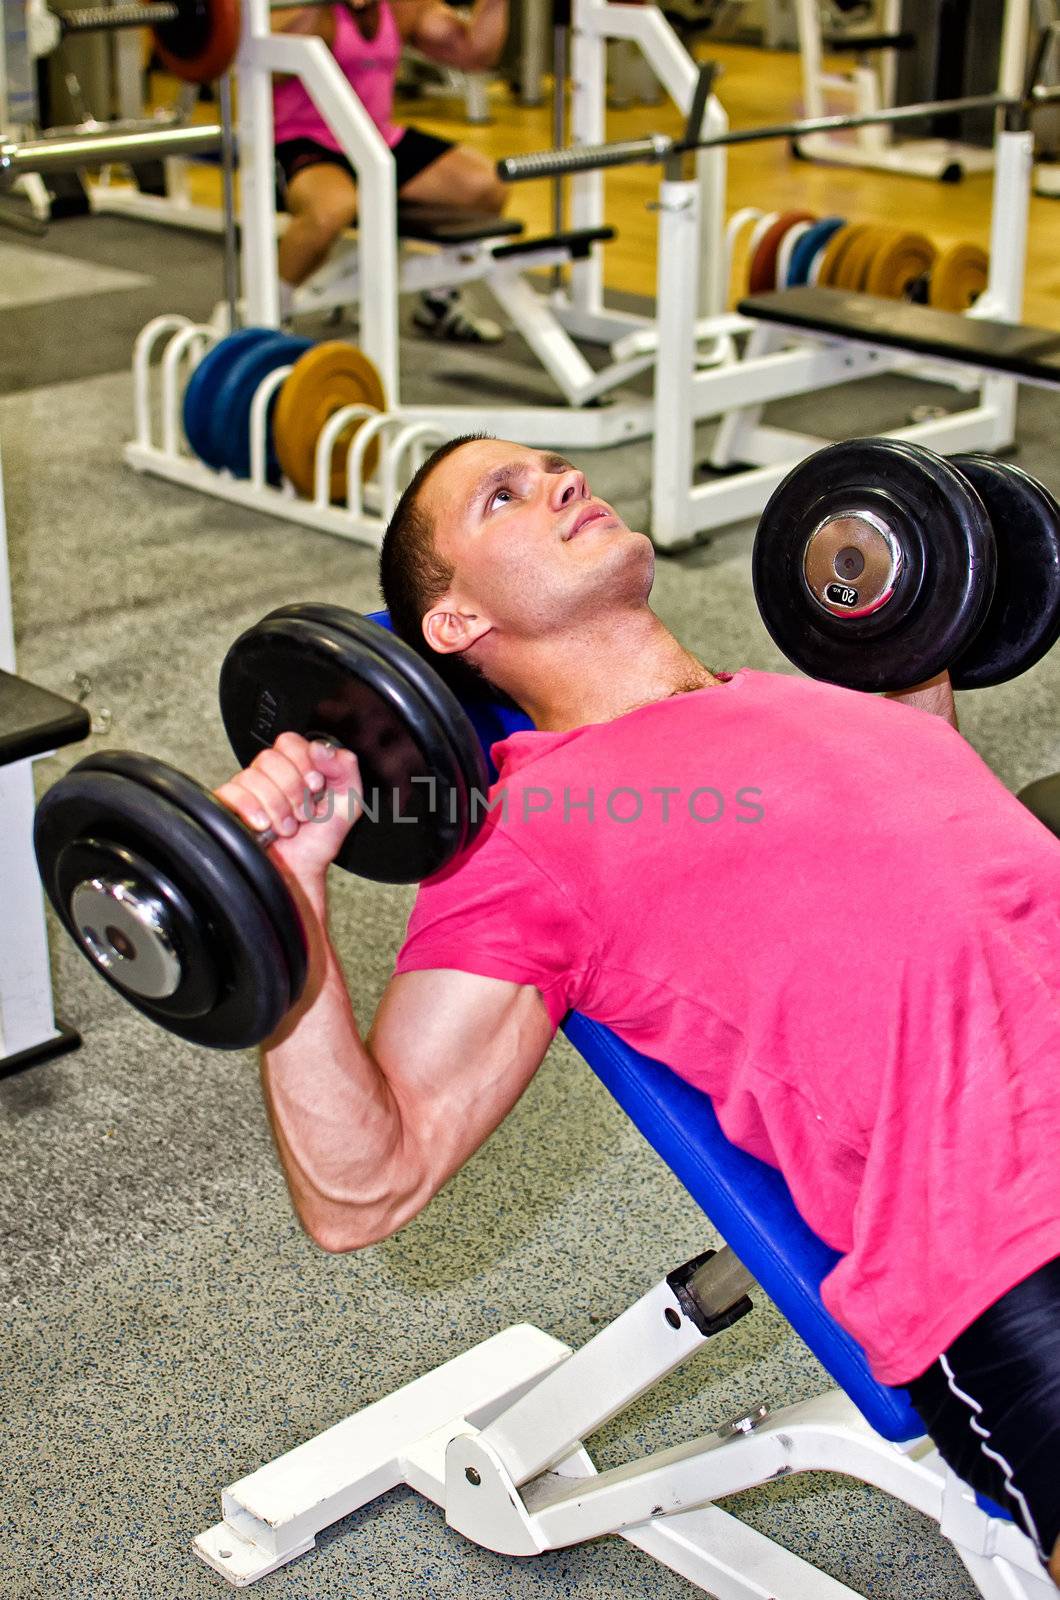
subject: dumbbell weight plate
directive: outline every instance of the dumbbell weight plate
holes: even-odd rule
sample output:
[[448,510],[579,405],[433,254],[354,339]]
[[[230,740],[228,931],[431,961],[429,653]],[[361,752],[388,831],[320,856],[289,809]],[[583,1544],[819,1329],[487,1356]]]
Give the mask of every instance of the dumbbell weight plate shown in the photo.
[[794,246],[790,259],[786,287],[807,284],[811,265],[817,255],[822,252],[831,239],[845,224],[845,218],[832,216],[813,224]]
[[[367,405],[378,411],[386,410],[385,390],[377,367],[360,349],[346,342],[337,340],[320,343],[300,357],[279,392],[273,424],[276,454],[282,469],[299,493],[309,498],[314,494],[317,440],[329,417],[346,405]],[[334,444],[330,475],[330,499],[334,502],[347,499],[347,450],[365,419],[349,423]],[[379,443],[373,439],[365,453],[363,471],[366,478],[376,469]]]
[[834,233],[825,246],[817,274],[817,282],[819,286],[837,287],[844,257],[851,246],[869,228],[870,224],[849,222],[844,224]]
[[936,252],[931,242],[925,235],[912,231],[896,231],[874,254],[869,265],[864,285],[867,293],[889,298],[901,298],[906,295],[912,285],[930,271]]
[[[273,1033],[293,1000],[283,950],[270,916],[225,849],[184,810],[129,777],[95,767],[96,757],[87,757],[50,788],[37,807],[33,843],[45,889],[65,927],[94,966],[134,1007],[163,1027],[191,1042],[221,1049],[247,1048]],[[116,895],[92,889],[76,898],[81,921],[74,916],[74,896],[94,877],[122,882]],[[111,901],[124,900],[125,918],[113,918],[113,934],[96,926]],[[82,929],[91,914],[93,931],[104,936],[94,944]],[[148,969],[145,978],[129,972],[139,962]]]
[[216,454],[212,444],[212,409],[218,387],[232,363],[245,351],[275,336],[276,329],[260,327],[248,327],[221,339],[206,352],[188,379],[183,399],[183,427],[189,444],[194,453],[209,466],[218,469],[223,465],[223,456]]
[[180,0],[180,19],[152,29],[156,51],[167,69],[186,82],[211,82],[227,71],[235,57],[240,37],[240,17],[239,0]]
[[[312,346],[312,341],[273,331],[269,338],[255,343],[238,354],[232,361],[216,386],[210,412],[210,456],[220,467],[229,469],[238,479],[250,477],[250,415],[256,391],[264,379],[278,367],[294,363]],[[270,398],[266,418],[266,476],[270,482],[279,482],[280,467],[272,439],[272,419],[278,397],[275,392]]]
[[245,766],[286,731],[329,740],[356,753],[367,807],[348,835],[336,864],[367,878],[390,882],[416,882],[446,865],[464,845],[469,827],[456,802],[465,780],[439,719],[405,674],[398,672],[379,654],[343,631],[310,618],[279,615],[264,620],[235,640],[221,668],[220,699],[223,721],[237,759]]
[[167,800],[211,835],[239,870],[266,912],[283,951],[291,1004],[301,995],[306,981],[308,956],[304,926],[282,877],[252,833],[233,812],[193,778],[153,758],[132,752],[101,752],[92,757],[93,770],[103,770],[127,778]]
[[776,288],[776,269],[778,252],[785,235],[793,226],[803,222],[811,223],[817,220],[813,214],[802,210],[789,210],[778,215],[764,233],[756,246],[749,266],[748,293],[762,292]]
[[995,686],[1016,677],[1038,663],[1060,639],[1060,507],[1044,487],[1016,466],[983,454],[953,457],[951,462],[968,480],[984,501],[993,526],[997,550],[997,579],[993,599],[979,632],[950,668],[954,688],[965,689]]
[[872,692],[912,687],[944,670],[969,643],[982,621],[994,587],[995,562],[992,532],[984,504],[963,477],[934,453],[898,440],[868,439],[837,444],[813,454],[789,473],[766,504],[756,536],[751,567],[755,594],[767,631],[784,654],[810,676]]
[[862,292],[875,255],[891,241],[892,230],[876,225],[869,225],[851,242],[831,280],[834,286]]
[[929,282],[928,303],[935,308],[957,312],[967,311],[986,288],[989,270],[989,259],[985,250],[975,244],[960,242],[945,249],[933,265]]
[[350,636],[354,650],[361,646],[382,657],[394,671],[407,680],[411,688],[430,708],[454,758],[455,793],[445,808],[464,822],[465,832],[453,849],[466,850],[486,813],[474,800],[475,794],[485,796],[489,780],[481,742],[464,708],[435,670],[390,629],[354,611],[324,603],[304,602],[280,609],[269,615],[311,619]]

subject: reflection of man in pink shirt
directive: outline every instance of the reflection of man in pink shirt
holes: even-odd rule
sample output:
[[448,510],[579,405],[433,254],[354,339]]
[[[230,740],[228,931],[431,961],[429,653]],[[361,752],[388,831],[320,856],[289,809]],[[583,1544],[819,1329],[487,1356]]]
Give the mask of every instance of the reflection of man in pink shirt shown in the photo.
[[[271,22],[276,31],[322,37],[394,155],[396,189],[400,200],[495,217],[504,208],[507,192],[492,163],[480,151],[392,121],[394,86],[403,45],[410,44],[440,64],[474,71],[495,64],[507,32],[508,0],[477,0],[469,9],[454,9],[438,0],[339,0],[332,5],[274,11]],[[356,173],[297,75],[274,76],[274,138],[290,221],[280,243],[279,266],[285,311],[293,288],[305,281],[325,258],[335,239],[357,217]],[[501,335],[497,326],[462,309],[454,291],[425,294],[413,319],[423,332],[464,342],[493,342]]]
[[469,853],[420,888],[396,973],[363,1040],[326,929],[323,879],[349,817],[301,826],[293,810],[306,787],[358,791],[355,761],[288,735],[220,793],[250,822],[284,834],[274,853],[308,910],[319,977],[264,1056],[264,1080],[278,1145],[300,1218],[324,1248],[355,1249],[401,1228],[480,1145],[524,1091],[566,1010],[576,1008],[705,1091],[731,1141],[782,1170],[803,1217],[842,1257],[822,1291],[836,1319],[862,1343],[880,1380],[907,1387],[943,1453],[969,1482],[1010,1509],[1060,1576],[1060,844],[1001,785],[958,732],[947,677],[887,700],[783,674],[710,672],[675,640],[648,606],[654,554],[562,457],[480,438],[438,451],[403,496],[383,545],[382,585],[396,628],[449,676],[481,674],[525,709],[535,725],[493,748],[499,773],[486,826]]

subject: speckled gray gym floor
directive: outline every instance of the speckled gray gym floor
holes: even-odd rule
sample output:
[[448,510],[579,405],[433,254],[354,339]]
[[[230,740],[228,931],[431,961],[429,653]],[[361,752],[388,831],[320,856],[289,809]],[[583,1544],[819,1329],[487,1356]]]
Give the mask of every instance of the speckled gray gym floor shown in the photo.
[[[0,1433],[0,1595],[6,1600],[220,1597],[227,1587],[191,1555],[190,1538],[217,1519],[222,1486],[508,1324],[527,1319],[576,1346],[679,1263],[715,1240],[711,1226],[567,1044],[558,1041],[517,1110],[427,1210],[396,1237],[353,1257],[327,1257],[308,1242],[293,1220],[266,1126],[252,1055],[207,1054],[154,1029],[94,978],[69,941],[52,936],[58,1009],[84,1033],[81,1051],[0,1083],[4,1385]],[[218,294],[219,254],[213,241],[103,217],[62,223],[27,246],[5,235],[0,258],[0,427],[21,672],[63,694],[75,670],[93,679],[92,706],[112,711],[112,730],[37,766],[42,789],[90,748],[139,747],[215,783],[232,769],[215,703],[216,672],[229,641],[273,605],[300,598],[329,598],[366,610],[377,603],[374,553],[131,473],[119,459],[132,414],[128,358],[135,331],[158,310],[206,314]],[[262,1600],[322,1600],[326,1597],[674,1597],[699,1592],[617,1540],[521,1562],[484,1553],[448,1530],[438,1509],[400,1489],[329,1531],[312,1554],[260,1584]],[[730,1509],[876,1600],[967,1600],[974,1594],[956,1559],[916,1514],[851,1481],[815,1475],[741,1497]],[[827,1381],[800,1341],[760,1295],[756,1313],[592,1441],[600,1466],[693,1436],[765,1394],[780,1404],[816,1393]],[[757,618],[749,584],[750,526],[658,564],[656,603],[666,622],[711,665],[784,669]],[[984,758],[1012,788],[1060,766],[1060,651],[1019,682],[961,699],[962,727]],[[333,924],[359,1018],[369,1019],[389,973],[413,892],[333,874]],[[775,407],[776,418],[835,435],[872,432],[935,396],[891,378],[849,389]],[[506,385],[525,367],[527,393],[545,392],[521,349],[467,353],[405,341],[410,399]],[[1019,421],[1019,462],[1060,492],[1053,395],[1025,390]],[[646,449],[635,447],[583,459],[595,487],[634,521],[645,512]]]

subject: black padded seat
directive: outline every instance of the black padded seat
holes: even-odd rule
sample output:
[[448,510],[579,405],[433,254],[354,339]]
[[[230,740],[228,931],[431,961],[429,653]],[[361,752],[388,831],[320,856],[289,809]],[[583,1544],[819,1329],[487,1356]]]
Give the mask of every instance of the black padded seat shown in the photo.
[[552,234],[521,239],[515,243],[498,247],[494,252],[494,260],[509,259],[517,256],[555,247],[564,247],[572,260],[585,258],[596,243],[607,242],[615,237],[615,230],[608,226],[594,226],[559,231]]
[[440,245],[458,245],[496,238],[515,237],[523,232],[524,224],[517,219],[458,211],[442,206],[423,204],[399,204],[397,208],[397,235],[401,238]]
[[6,672],[0,672],[0,767],[80,741],[90,733],[90,717],[84,707]]
[[895,33],[842,34],[825,36],[822,42],[827,51],[835,53],[857,53],[890,49],[905,50],[914,48],[917,42],[915,33],[906,31]]
[[1019,793],[1018,798],[1053,834],[1060,838],[1060,773],[1037,780],[1026,787]]
[[746,317],[829,335],[1005,372],[1021,379],[1051,387],[1060,385],[1060,330],[984,319],[841,289],[804,286],[746,297],[736,309]]

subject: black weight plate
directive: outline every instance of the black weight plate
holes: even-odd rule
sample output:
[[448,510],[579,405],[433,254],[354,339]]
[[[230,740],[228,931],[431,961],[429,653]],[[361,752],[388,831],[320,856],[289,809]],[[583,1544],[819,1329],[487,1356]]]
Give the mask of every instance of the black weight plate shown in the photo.
[[122,775],[164,797],[205,828],[237,865],[264,908],[284,952],[291,1005],[301,996],[307,978],[308,950],[302,919],[282,877],[251,832],[238,817],[193,778],[153,758],[130,752],[101,752],[92,758],[94,770],[103,770]]
[[281,616],[257,624],[235,641],[222,665],[219,691],[223,721],[237,759],[246,766],[285,731],[329,739],[357,754],[367,806],[335,859],[343,868],[379,882],[414,882],[428,876],[452,860],[462,847],[466,829],[458,806],[449,804],[451,790],[459,797],[463,776],[439,721],[408,679],[374,651],[342,632],[314,620]]
[[984,502],[993,525],[998,554],[998,577],[993,599],[979,632],[950,669],[955,689],[990,687],[1009,681],[1038,663],[1060,639],[1060,506],[1042,485],[1016,466],[982,454],[952,457],[952,463],[969,480]]
[[[752,572],[755,595],[767,630],[788,659],[811,676],[870,692],[908,688],[940,673],[965,648],[983,619],[994,585],[995,555],[989,518],[980,498],[962,476],[936,454],[903,441],[875,437],[831,445],[804,460],[777,486],[762,515],[754,545]],[[864,616],[834,616],[813,599],[803,574],[803,557],[810,535],[825,519],[859,511],[875,512],[892,530],[903,553],[903,568],[891,597],[878,610]]]
[[482,744],[467,714],[454,693],[424,659],[403,640],[385,627],[349,609],[318,602],[305,602],[278,609],[269,616],[307,617],[349,634],[379,655],[407,678],[433,711],[452,749],[463,777],[465,794],[459,800],[461,811],[467,818],[467,831],[461,848],[466,848],[477,833],[485,816],[484,807],[471,805],[471,794],[476,793],[485,798],[489,784]]
[[[142,855],[112,841],[78,835],[60,850],[53,874],[58,895],[68,914],[63,918],[83,951],[111,984],[136,1005],[139,997],[135,986],[137,962],[131,949],[128,965],[120,962],[110,971],[95,959],[70,910],[71,897],[79,885],[95,877],[131,883],[142,893],[146,892],[164,908],[162,930],[172,946],[179,968],[179,983],[172,993],[149,1003],[170,1018],[201,1018],[216,1004],[219,990],[219,952],[213,948],[212,929],[203,921],[175,882]],[[105,949],[107,928],[93,930]]]
[[187,813],[159,794],[115,772],[94,769],[95,756],[80,761],[43,796],[35,817],[34,845],[44,886],[61,920],[82,947],[63,892],[61,864],[63,853],[78,841],[88,839],[125,848],[146,859],[153,871],[176,885],[204,926],[203,948],[218,965],[218,1001],[207,1013],[191,1019],[169,1014],[164,1002],[146,1001],[115,984],[126,999],[150,1019],[191,1042],[222,1049],[241,1049],[258,1043],[274,1031],[291,1004],[283,953],[270,917],[224,848]]

